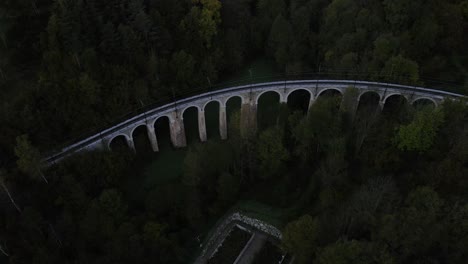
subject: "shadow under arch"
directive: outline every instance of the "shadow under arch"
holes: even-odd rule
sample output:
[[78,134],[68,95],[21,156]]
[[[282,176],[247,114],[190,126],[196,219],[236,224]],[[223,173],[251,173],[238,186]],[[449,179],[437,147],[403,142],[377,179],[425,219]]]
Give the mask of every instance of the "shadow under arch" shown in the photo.
[[138,155],[143,154],[149,154],[153,152],[151,147],[151,143],[148,137],[148,130],[146,125],[140,125],[134,129],[132,133],[132,138],[134,142],[136,152]]
[[162,116],[157,118],[154,124],[155,133],[157,138],[159,150],[161,152],[162,150],[169,149],[173,146],[171,141],[170,130],[170,120],[168,116]]
[[335,88],[330,88],[328,89],[322,90],[318,95],[317,93],[316,101],[331,101],[335,106],[335,110],[338,111],[341,105],[342,99],[343,99],[343,95],[341,91]]
[[[229,132],[233,129],[240,129],[240,117],[242,104],[242,100],[241,96],[231,96],[226,102],[226,115],[228,134],[228,138],[229,136]],[[234,122],[234,115],[237,115],[238,120],[236,120],[237,124],[232,123]],[[239,127],[232,127],[233,125],[237,126]]]
[[183,116],[182,114],[187,144],[188,144],[201,141],[200,140],[199,131],[198,114],[199,110],[198,107],[194,106],[189,106],[191,107],[187,107],[183,112]]
[[258,104],[257,105],[257,122],[259,130],[263,130],[267,128],[275,125],[279,116],[280,104],[280,96],[278,92],[274,91],[268,91],[261,94],[257,99]]
[[292,112],[299,111],[305,114],[307,113],[312,95],[311,94],[308,90],[302,89],[297,89],[288,94],[287,99],[287,105],[290,111]]
[[316,99],[318,99],[323,96],[327,97],[330,96],[341,96],[342,98],[343,94],[342,91],[336,88],[327,88],[322,90],[316,95]]
[[380,95],[376,92],[372,91],[366,91],[359,96],[357,111],[359,113],[365,112],[374,111],[379,107],[379,103],[381,99]]
[[119,152],[123,152],[130,151],[130,149],[128,145],[126,136],[124,135],[118,135],[113,138],[110,141],[108,145],[109,149],[112,151]]
[[221,105],[220,102],[215,100],[216,101],[211,101],[205,105],[204,109],[206,128],[207,135],[207,139],[220,139],[220,134],[219,129],[220,125],[219,121],[220,109]]
[[279,99],[277,100],[279,101],[281,100],[281,96],[282,96],[279,91],[273,90],[265,90],[267,91],[263,91],[258,94],[256,98],[256,103],[258,104],[261,98],[267,94],[273,93],[277,95]]
[[427,107],[431,107],[435,109],[437,106],[437,101],[436,103],[433,99],[427,98],[423,97],[425,98],[418,98],[412,102],[412,105],[416,108]]
[[388,112],[389,111],[394,111],[400,107],[407,105],[408,105],[408,101],[405,96],[404,96],[401,94],[392,94],[384,98],[384,103],[383,110]]
[[382,114],[388,117],[392,117],[398,119],[403,115],[401,114],[407,113],[409,106],[408,100],[407,99],[404,95],[400,94],[391,94],[384,99],[384,103],[382,111]]

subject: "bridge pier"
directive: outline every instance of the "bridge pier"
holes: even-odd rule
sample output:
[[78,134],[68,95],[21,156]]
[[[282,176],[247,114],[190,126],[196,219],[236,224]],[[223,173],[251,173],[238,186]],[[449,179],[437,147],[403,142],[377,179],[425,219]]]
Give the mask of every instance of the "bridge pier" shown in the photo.
[[340,106],[340,111],[347,114],[348,118],[350,118],[351,121],[354,120],[360,101],[360,96],[359,91],[355,88],[351,87],[347,87],[344,91],[342,95],[342,100]]
[[310,111],[310,110],[315,102],[316,100],[313,98],[311,98],[309,102],[307,113],[307,115]]
[[174,147],[179,148],[186,147],[186,139],[184,126],[183,119],[182,117],[177,117],[171,120],[170,121],[170,133],[172,144],[173,142]]
[[158,152],[159,150],[158,143],[154,127],[155,126],[147,125],[147,130],[149,139],[151,143],[152,149],[154,152]]
[[354,119],[356,115],[359,104],[359,100],[358,100],[354,98],[350,98],[349,101],[350,102],[347,102],[343,100],[341,106],[340,105],[340,110],[346,113],[348,113],[347,114],[351,120],[355,120]]
[[203,110],[199,110],[198,113],[198,120],[199,134],[201,142],[206,142],[207,140],[206,123],[205,118],[205,114]]
[[378,110],[380,112],[382,112],[385,104],[386,103],[382,100],[379,101]]
[[132,153],[136,153],[136,150],[133,138],[131,137],[126,137],[128,147],[134,152]]
[[220,106],[219,117],[219,128],[220,136],[222,140],[226,140],[227,138],[227,121],[226,110],[226,106]]

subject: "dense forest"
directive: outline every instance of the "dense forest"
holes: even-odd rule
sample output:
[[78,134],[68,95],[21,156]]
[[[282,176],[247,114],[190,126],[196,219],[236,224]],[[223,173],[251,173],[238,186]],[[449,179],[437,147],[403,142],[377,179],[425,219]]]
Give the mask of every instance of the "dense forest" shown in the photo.
[[[4,256],[8,256],[11,263],[189,263],[197,254],[200,241],[214,222],[239,201],[254,201],[270,207],[260,206],[258,211],[283,229],[282,249],[295,255],[297,263],[390,263],[465,263],[467,258],[468,228],[468,131],[467,127],[468,109],[466,102],[447,101],[436,109],[429,106],[412,107],[395,98],[380,112],[377,101],[368,100],[360,106],[355,116],[339,105],[342,99],[336,95],[317,99],[307,115],[289,106],[276,104],[268,118],[259,123],[259,132],[246,138],[240,136],[239,114],[233,114],[229,126],[229,139],[225,141],[211,141],[191,145],[185,157],[183,171],[177,178],[141,189],[134,189],[132,182],[143,181],[138,172],[143,157],[132,153],[129,149],[113,152],[100,152],[77,155],[43,172],[47,178],[47,183],[36,170],[24,170],[19,161],[20,171],[2,171],[3,203],[0,244]],[[16,151],[26,148],[27,140],[19,139]],[[342,100],[350,100],[351,89]]]
[[109,124],[131,111],[158,102],[166,102],[190,92],[205,91],[212,84],[223,82],[257,58],[268,58],[280,74],[315,72],[353,73],[366,79],[384,76],[391,80],[430,86],[438,80],[438,87],[466,95],[468,82],[466,47],[468,40],[468,0],[460,0],[134,0],[1,0],[0,5],[0,173],[0,263],[189,263],[197,255],[200,241],[216,220],[240,201],[255,201],[277,209],[283,234],[282,249],[295,255],[299,263],[465,263],[468,258],[468,110],[466,102],[447,101],[435,109],[425,106],[411,106],[397,99],[380,111],[375,101],[365,99],[355,115],[339,104],[351,99],[352,88],[343,97],[327,96],[318,100],[307,113],[279,103],[268,115],[259,115],[259,131],[244,138],[239,134],[239,114],[230,119],[228,140],[193,144],[186,151],[182,172],[177,178],[141,191],[130,188],[138,179],[143,158],[126,151],[88,153],[71,158],[56,166],[42,169],[41,157],[58,146],[85,133]]
[[47,151],[84,133],[110,123],[118,117],[147,104],[164,99],[170,100],[176,94],[182,94],[189,89],[205,89],[211,83],[221,82],[233,72],[240,70],[248,61],[260,57],[273,58],[280,73],[328,71],[360,72],[403,77],[414,82],[423,78],[450,81],[441,87],[453,90],[453,83],[466,84],[468,58],[465,51],[468,33],[468,2],[459,0],[443,1],[369,0],[363,1],[341,0],[177,0],[77,0],[4,0],[0,5],[0,53],[1,57],[0,70],[2,135],[0,139],[0,156],[12,157],[14,138],[21,134],[28,134],[33,142],[43,151]]

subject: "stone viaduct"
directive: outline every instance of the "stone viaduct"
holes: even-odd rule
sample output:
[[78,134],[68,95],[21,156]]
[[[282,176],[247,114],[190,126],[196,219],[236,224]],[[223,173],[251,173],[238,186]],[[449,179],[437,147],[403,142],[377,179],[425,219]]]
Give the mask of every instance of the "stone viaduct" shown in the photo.
[[198,111],[199,138],[202,142],[207,140],[205,117],[204,111],[207,104],[213,101],[219,103],[219,131],[222,139],[227,139],[227,128],[226,105],[228,101],[235,97],[239,97],[242,103],[241,108],[241,129],[255,129],[257,121],[257,105],[261,96],[267,92],[276,92],[279,96],[280,103],[287,103],[289,97],[294,91],[303,90],[309,93],[309,108],[326,90],[334,90],[343,95],[346,89],[350,87],[356,88],[358,92],[355,104],[356,109],[362,96],[367,93],[375,93],[379,98],[379,105],[382,110],[389,97],[402,96],[410,105],[420,100],[429,100],[437,107],[445,98],[454,99],[463,97],[462,95],[436,90],[418,87],[363,81],[331,80],[299,80],[297,81],[288,81],[261,83],[234,87],[201,94],[159,107],[133,117],[119,124],[109,128],[95,135],[64,148],[60,152],[45,159],[46,163],[53,164],[74,153],[92,150],[110,150],[110,143],[118,137],[124,137],[129,148],[135,151],[133,135],[134,131],[141,126],[145,126],[153,151],[159,151],[157,136],[155,132],[155,123],[159,118],[167,117],[169,121],[171,141],[174,147],[181,148],[186,146],[186,142],[183,115],[188,108],[195,107]]

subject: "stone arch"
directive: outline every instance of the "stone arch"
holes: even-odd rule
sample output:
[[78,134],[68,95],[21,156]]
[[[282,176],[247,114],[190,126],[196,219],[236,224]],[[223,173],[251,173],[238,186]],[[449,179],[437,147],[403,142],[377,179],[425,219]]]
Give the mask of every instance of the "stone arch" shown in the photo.
[[362,117],[374,112],[378,109],[381,109],[382,95],[378,92],[374,90],[365,90],[358,95],[357,100],[357,104],[355,107],[355,114]]
[[280,113],[280,109],[282,108],[282,96],[280,91],[272,90],[267,90],[258,95],[256,99],[256,103],[254,106],[250,106],[251,115],[250,125],[254,126],[260,130],[260,131],[277,124]]
[[416,102],[419,101],[423,100],[430,101],[434,104],[434,107],[438,107],[438,104],[436,100],[432,98],[428,97],[419,97],[415,99],[411,102],[411,105],[415,105]]
[[308,89],[304,88],[294,88],[296,89],[292,89],[287,92],[285,96],[287,102],[289,100],[289,96],[293,93],[297,91],[306,91],[308,92],[310,96],[310,100],[314,100],[314,96],[312,92]]
[[127,143],[130,139],[129,139],[128,135],[121,133],[119,134],[118,134],[114,136],[109,140],[107,144],[107,148],[110,150],[112,150],[111,147],[112,142],[117,139],[117,138],[122,137],[124,138],[126,145]]
[[161,152],[162,147],[163,148],[171,147],[173,143],[171,137],[171,135],[173,128],[171,128],[171,122],[174,122],[171,115],[162,115],[158,117],[157,117],[152,124],[157,141],[158,147]]
[[200,127],[202,130],[204,125],[205,127],[204,118],[202,124],[200,124],[200,116],[205,113],[200,109],[200,106],[196,105],[192,105],[187,107],[182,111],[181,110],[180,119],[183,124],[185,134],[187,143],[193,142],[197,142],[199,140],[204,140],[200,135]]
[[334,90],[339,92],[342,97],[343,95],[343,91],[338,88],[327,88],[320,90],[316,96],[316,98],[320,98],[318,97],[325,92],[330,90]]
[[213,100],[210,100],[204,103],[202,108],[204,112],[205,110],[207,105],[211,103],[217,102],[219,105],[220,108],[221,106],[222,108],[223,104],[220,100],[216,99],[211,99]]
[[183,120],[183,118],[185,111],[191,108],[196,108],[198,112],[203,112],[203,109],[199,108],[201,107],[197,105],[191,105],[184,107],[180,112],[180,116]]
[[[385,98],[381,101],[380,106],[383,112],[388,112],[403,111],[408,105],[409,107],[409,100],[408,96],[402,93],[395,92],[383,97]],[[388,100],[392,98],[394,98],[394,100]]]
[[395,96],[399,96],[403,98],[408,102],[409,101],[407,97],[408,96],[403,95],[405,94],[399,93],[392,93],[386,96],[385,97],[383,100],[383,104],[385,104],[390,97]]
[[289,92],[285,95],[286,97],[286,104],[290,112],[299,111],[300,111],[306,114],[311,105],[314,100],[314,98],[313,94],[310,90],[303,88],[298,88],[287,91]]
[[146,131],[148,131],[147,124],[143,123],[141,123],[136,125],[132,128],[132,129],[130,133],[130,136],[133,140],[134,138],[134,132],[139,128],[143,126],[145,127]]
[[278,94],[279,96],[279,101],[281,104],[283,95],[280,91],[276,90],[266,90],[261,92],[256,96],[255,103],[256,104],[258,105],[259,100],[263,94],[270,92],[273,92]]
[[227,106],[228,102],[232,99],[237,98],[235,97],[240,98],[241,102],[241,104],[246,104],[247,102],[243,96],[239,95],[231,95],[233,96],[229,96],[225,101],[224,106]]
[[233,116],[233,114],[237,112],[240,115],[242,107],[243,104],[247,104],[249,102],[244,100],[243,96],[239,95],[235,95],[237,96],[231,96],[225,103],[226,116],[226,120],[227,126],[229,126]]
[[[133,127],[130,133],[131,140],[133,141],[133,147],[138,154],[139,151],[143,151],[140,153],[144,153],[150,150],[152,146],[152,143],[149,135],[150,133],[149,129],[150,129],[148,124],[146,123],[139,123]],[[138,133],[140,133],[140,136],[138,136]]]
[[163,115],[156,117],[152,122],[151,120],[150,125],[153,127],[155,127],[157,121],[162,118],[167,117],[169,121],[169,125],[173,120],[173,119],[171,115]]
[[357,99],[359,103],[361,99],[361,98],[363,95],[372,93],[377,95],[379,97],[379,101],[383,100],[382,99],[382,97],[380,93],[376,91],[372,90],[367,90],[369,91],[365,91],[359,94],[358,98]]
[[[221,134],[220,133],[220,116],[222,105],[220,101],[218,100],[211,100],[204,105],[204,112],[202,113],[204,117],[206,138],[209,139],[216,138],[220,138]],[[200,123],[199,126],[201,125]]]

